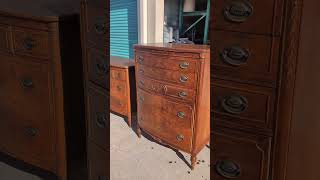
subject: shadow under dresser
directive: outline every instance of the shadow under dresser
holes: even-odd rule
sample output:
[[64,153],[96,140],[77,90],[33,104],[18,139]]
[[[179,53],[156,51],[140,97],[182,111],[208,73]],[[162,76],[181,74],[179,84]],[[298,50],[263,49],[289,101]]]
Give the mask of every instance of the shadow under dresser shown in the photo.
[[80,179],[85,178],[85,173],[81,173],[85,166],[85,132],[84,121],[82,69],[80,37],[79,16],[75,9],[80,5],[59,3],[46,4],[41,1],[30,2],[19,0],[1,0],[0,5],[0,118],[0,142],[1,160],[9,164],[12,159],[13,165],[40,176],[46,180],[50,176],[63,180],[75,178]]

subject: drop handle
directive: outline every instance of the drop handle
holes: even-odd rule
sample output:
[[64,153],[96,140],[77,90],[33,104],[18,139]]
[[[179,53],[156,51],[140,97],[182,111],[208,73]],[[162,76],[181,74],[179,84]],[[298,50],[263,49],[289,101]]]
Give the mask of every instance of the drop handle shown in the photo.
[[31,38],[25,38],[23,42],[24,48],[27,50],[32,50],[36,45],[35,40]]
[[122,88],[119,84],[117,87],[118,92],[119,91],[123,90],[122,89]]
[[180,63],[179,67],[182,69],[187,69],[189,67],[189,63],[187,62],[184,62]]
[[96,22],[94,25],[95,32],[98,34],[106,34],[107,33],[107,29],[106,24],[105,22]]
[[185,83],[188,81],[188,77],[184,75],[183,74],[180,78],[180,82]]
[[231,22],[237,23],[241,23],[246,21],[253,13],[253,7],[249,1],[245,0],[236,0],[229,2],[229,3],[227,6],[226,5],[223,12],[225,19]]
[[144,81],[140,80],[139,83],[140,86],[144,86],[145,85]]
[[105,113],[97,113],[96,116],[96,125],[101,128],[105,128],[106,126],[107,118]]
[[140,64],[143,63],[144,59],[142,56],[138,56],[138,61]]
[[249,50],[237,46],[234,46],[225,48],[220,52],[220,56],[223,61],[224,62],[230,65],[235,66],[240,66],[247,63],[247,61],[250,55]]
[[244,112],[248,107],[248,99],[247,101],[246,97],[238,95],[232,95],[230,96],[225,96],[222,100],[221,105],[223,110],[231,114],[239,114]]
[[184,140],[184,136],[180,134],[176,136],[176,139],[181,142],[182,141]]
[[98,74],[107,74],[108,73],[108,69],[106,64],[102,64],[98,63],[97,62],[96,67]]
[[181,111],[180,110],[177,114],[177,116],[181,119],[183,119],[185,117],[185,113]]
[[218,161],[215,165],[216,172],[221,176],[228,179],[231,179],[239,177],[241,174],[241,169],[239,165],[235,162],[230,160],[220,160],[222,161]]
[[179,97],[184,98],[188,95],[187,94],[185,91],[182,91],[178,93],[178,95]]
[[25,129],[26,134],[32,137],[36,136],[38,133],[37,129],[30,127],[29,127]]
[[33,88],[34,86],[33,80],[30,78],[26,78],[22,80],[21,79],[21,83],[22,87],[27,88]]

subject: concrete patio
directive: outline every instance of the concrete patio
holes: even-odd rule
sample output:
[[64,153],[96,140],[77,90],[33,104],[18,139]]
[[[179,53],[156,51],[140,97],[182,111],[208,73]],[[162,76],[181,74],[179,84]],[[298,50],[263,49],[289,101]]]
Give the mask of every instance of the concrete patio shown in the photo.
[[210,150],[207,146],[198,154],[198,161],[194,170],[192,172],[189,166],[190,162],[190,155],[183,153],[177,153],[171,149],[154,142],[149,137],[143,136],[140,140],[134,131],[130,129],[124,119],[115,115],[111,114],[110,122],[111,136],[110,142],[111,146],[111,165],[111,180],[210,180]]

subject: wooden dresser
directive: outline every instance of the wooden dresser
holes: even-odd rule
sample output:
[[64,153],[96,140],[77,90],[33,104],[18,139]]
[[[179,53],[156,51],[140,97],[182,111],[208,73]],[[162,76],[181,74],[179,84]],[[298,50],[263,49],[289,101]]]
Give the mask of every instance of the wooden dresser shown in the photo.
[[141,129],[159,142],[166,144],[174,148],[191,154],[191,165],[193,170],[196,160],[196,156],[209,141],[210,135],[210,55],[209,46],[193,45],[163,44],[148,44],[144,45],[135,45],[135,52],[136,74],[138,125],[138,135],[141,136]]
[[[85,175],[81,173],[85,160],[85,144],[81,139],[85,137],[83,106],[83,96],[81,92],[83,88],[82,74],[81,48],[80,43],[79,16],[72,6],[62,3],[47,4],[41,1],[28,2],[20,0],[2,0],[0,4],[0,119],[0,140],[1,162],[10,159],[16,159],[7,163],[40,176],[46,180],[52,174],[60,180],[65,180],[69,178],[85,179]],[[55,10],[56,6],[61,6],[60,12]],[[78,176],[72,176],[75,171]]]
[[[299,180],[304,179],[313,180],[320,179],[317,168],[319,160],[320,143],[315,138],[315,133],[319,134],[320,127],[319,122],[319,113],[310,113],[319,110],[319,48],[318,44],[319,40],[319,0],[213,0],[212,5],[210,38],[211,36],[211,82],[212,104],[211,109],[212,137],[211,141],[212,151],[211,155],[212,161],[212,179],[219,180],[229,179],[242,180]],[[318,90],[318,96],[314,93]]]
[[136,111],[136,95],[135,80],[134,61],[129,59],[111,56],[110,59],[110,76],[111,80],[110,85],[110,110],[115,113],[119,115],[125,116],[127,118],[128,124],[131,128],[132,122],[132,117]]
[[84,61],[84,74],[86,114],[87,140],[88,180],[105,180],[109,178],[110,171],[109,164],[109,143],[110,139],[109,130],[110,105],[109,100],[110,93],[109,82],[110,73],[109,58],[109,1],[101,0],[85,0],[81,2],[81,17],[82,45]]

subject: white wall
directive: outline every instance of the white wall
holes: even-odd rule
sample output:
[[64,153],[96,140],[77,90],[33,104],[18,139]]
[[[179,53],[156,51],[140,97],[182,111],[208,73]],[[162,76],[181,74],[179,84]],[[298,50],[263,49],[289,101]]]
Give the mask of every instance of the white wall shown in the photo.
[[163,42],[163,32],[164,10],[164,0],[138,0],[138,7],[139,33],[139,43],[159,43]]

